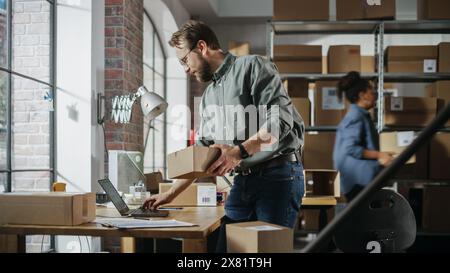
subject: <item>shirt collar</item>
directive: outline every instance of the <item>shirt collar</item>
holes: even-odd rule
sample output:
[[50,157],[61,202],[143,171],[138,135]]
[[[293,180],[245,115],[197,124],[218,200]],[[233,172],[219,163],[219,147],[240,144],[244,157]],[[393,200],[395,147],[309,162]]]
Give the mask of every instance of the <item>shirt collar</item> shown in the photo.
[[358,111],[363,114],[369,114],[369,112],[365,109],[362,108],[355,104],[351,104],[351,108],[356,110],[357,111]]
[[229,53],[225,53],[225,57],[222,64],[221,65],[216,71],[213,75],[212,79],[215,83],[216,82],[222,78],[226,73],[234,62],[236,58],[236,57]]

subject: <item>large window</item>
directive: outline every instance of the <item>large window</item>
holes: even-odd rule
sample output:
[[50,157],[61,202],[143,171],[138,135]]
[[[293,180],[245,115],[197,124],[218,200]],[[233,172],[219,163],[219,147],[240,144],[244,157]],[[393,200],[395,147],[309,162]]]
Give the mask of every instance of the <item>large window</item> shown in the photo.
[[54,115],[53,107],[54,75],[54,36],[54,1],[46,0],[0,0],[0,192],[19,191],[49,191],[54,176],[53,149]]
[[[166,57],[162,48],[163,48],[157,32],[154,27],[149,15],[145,12],[144,17],[144,54],[143,58],[144,62],[143,66],[144,76],[144,85],[150,90],[160,95],[161,97],[166,98]],[[153,120],[144,119],[144,145],[146,143],[144,161],[144,170],[147,174],[149,172],[160,171],[166,174],[166,132],[167,128],[166,123],[166,115],[162,115]]]

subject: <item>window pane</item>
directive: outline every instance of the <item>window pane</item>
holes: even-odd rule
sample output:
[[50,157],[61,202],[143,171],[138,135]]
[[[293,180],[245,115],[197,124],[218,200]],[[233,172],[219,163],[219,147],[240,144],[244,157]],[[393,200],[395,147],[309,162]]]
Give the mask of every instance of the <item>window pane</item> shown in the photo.
[[0,173],[0,193],[6,192],[7,186],[7,174],[5,173]]
[[50,172],[18,172],[16,173],[12,173],[12,191],[15,192],[31,191],[42,192],[48,192],[50,188],[50,184],[51,174]]
[[12,167],[14,170],[31,169],[48,169],[50,165],[50,115],[51,103],[44,98],[49,91],[49,87],[14,75],[12,83],[12,103],[13,107],[12,120]]
[[[165,160],[166,156],[164,152],[165,143],[164,132],[164,124],[165,122],[164,115],[159,115],[154,123],[154,127],[155,127],[154,131],[155,151],[155,157],[154,166],[156,170],[163,170]],[[164,78],[159,75],[155,73],[155,93],[159,94],[162,97],[164,97]]]
[[17,72],[46,82],[50,82],[50,2],[43,0],[13,0],[12,22],[13,44],[13,58],[12,69]]
[[144,63],[151,67],[153,67],[153,56],[154,30],[150,21],[146,15],[144,15],[144,27],[143,25],[144,32],[143,36],[144,50],[143,48],[144,56],[144,60],[143,58]]
[[165,61],[162,49],[159,42],[155,42],[155,71],[161,74],[164,74],[164,61]]
[[0,71],[0,170],[5,170],[7,167],[7,78],[7,74]]
[[8,47],[7,16],[7,0],[0,0],[0,66],[7,67],[8,58],[7,57],[8,51]]

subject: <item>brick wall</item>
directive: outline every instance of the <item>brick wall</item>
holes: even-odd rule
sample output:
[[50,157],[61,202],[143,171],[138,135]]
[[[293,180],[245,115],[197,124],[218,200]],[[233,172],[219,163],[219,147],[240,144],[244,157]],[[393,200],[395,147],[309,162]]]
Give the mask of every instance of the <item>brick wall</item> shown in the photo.
[[[107,113],[111,113],[111,98],[117,95],[127,94],[136,91],[138,87],[142,85],[143,79],[143,0],[106,0],[105,3],[105,59],[105,92]],[[107,146],[109,150],[143,151],[143,117],[139,103],[136,103],[133,108],[131,123],[125,125],[115,124],[111,121],[108,114],[106,125],[106,134]]]
[[[50,167],[49,103],[44,99],[45,93],[49,91],[48,87],[39,83],[13,75],[12,82],[12,101],[13,107],[12,124],[13,140],[12,163],[14,169],[46,169]],[[50,4],[46,1],[16,0],[13,7],[13,60],[12,67],[14,71],[46,82],[50,81]],[[13,174],[13,191],[30,191],[28,190],[43,191],[48,191],[50,183],[50,172],[27,172]]]

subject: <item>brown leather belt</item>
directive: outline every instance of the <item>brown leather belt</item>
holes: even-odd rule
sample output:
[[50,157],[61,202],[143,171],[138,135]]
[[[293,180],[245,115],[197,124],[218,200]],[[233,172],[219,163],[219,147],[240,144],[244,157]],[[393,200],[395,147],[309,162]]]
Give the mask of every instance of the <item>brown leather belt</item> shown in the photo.
[[234,171],[234,173],[239,174],[245,176],[247,176],[253,173],[256,173],[264,169],[279,166],[287,162],[300,162],[301,156],[299,152],[299,151],[293,153],[285,155],[282,155],[275,158],[246,169],[240,169],[238,166]]

